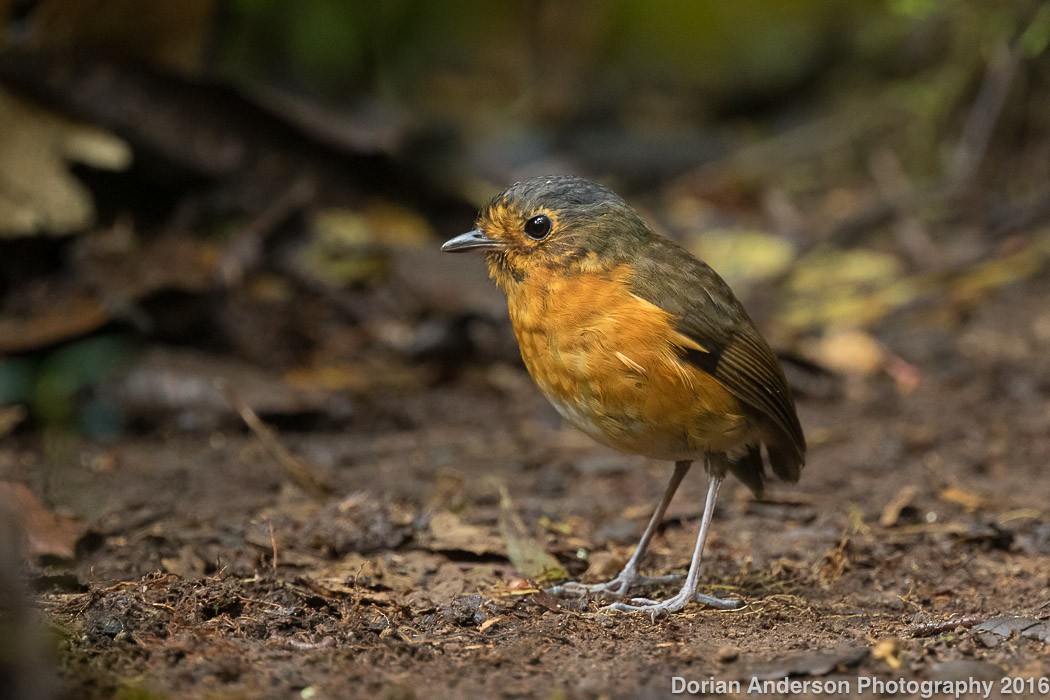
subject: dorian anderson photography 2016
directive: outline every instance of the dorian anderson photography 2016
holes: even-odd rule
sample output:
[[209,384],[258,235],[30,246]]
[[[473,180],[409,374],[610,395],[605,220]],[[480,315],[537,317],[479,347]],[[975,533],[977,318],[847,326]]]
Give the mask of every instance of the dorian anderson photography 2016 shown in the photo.
[[926,699],[940,697],[973,697],[988,698],[997,690],[999,694],[1035,697],[1050,695],[1050,677],[1033,678],[1007,677],[998,680],[966,679],[937,681],[868,676],[840,679],[803,679],[784,677],[777,679],[723,680],[712,676],[701,680],[672,676],[671,681],[671,695],[774,695],[797,694],[847,696],[855,693],[888,696],[899,695]]

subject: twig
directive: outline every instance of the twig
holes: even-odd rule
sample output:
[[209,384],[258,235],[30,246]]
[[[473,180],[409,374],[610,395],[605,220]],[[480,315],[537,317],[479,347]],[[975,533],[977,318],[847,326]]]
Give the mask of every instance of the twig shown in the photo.
[[932,267],[943,260],[943,255],[925,227],[917,210],[914,186],[909,180],[897,156],[888,149],[879,149],[869,160],[869,170],[882,198],[895,210],[895,227],[897,240],[901,248],[916,265],[922,267]]
[[918,488],[913,485],[905,485],[899,489],[895,496],[887,503],[882,512],[879,519],[879,526],[888,528],[896,525],[904,508],[910,505],[912,501],[918,492]]
[[983,621],[981,618],[974,616],[967,616],[965,617],[952,619],[943,621],[922,623],[912,627],[911,631],[912,637],[925,637],[956,629],[958,627],[970,628]]
[[959,142],[956,147],[947,180],[950,192],[958,192],[970,183],[985,156],[992,134],[999,119],[1022,56],[1019,42],[1007,40],[998,46],[988,65],[977,95],[971,108]]
[[275,535],[275,530],[272,521],[267,521],[272,549],[272,566],[274,577],[277,578],[278,572],[278,550]]
[[728,155],[706,164],[696,170],[676,179],[674,188],[690,191],[704,191],[728,180],[754,180],[780,170],[794,162],[815,157],[844,148],[866,135],[874,135],[890,131],[906,119],[906,114],[894,104],[888,94],[849,107],[837,113],[800,124],[759,142],[739,148]]
[[1001,238],[1013,232],[1034,226],[1050,218],[1050,188],[1045,188],[1025,197],[1005,203],[993,209],[989,217],[988,225],[994,237]]
[[291,452],[278,440],[274,430],[265,424],[234,388],[224,381],[220,380],[220,387],[224,392],[230,405],[236,410],[244,422],[259,439],[264,446],[278,462],[287,476],[302,489],[317,499],[333,493],[334,489],[327,481],[313,471],[304,460]]
[[306,651],[335,647],[335,640],[331,635],[327,635],[318,642],[306,642],[294,639],[290,639],[285,642],[285,646],[290,649],[298,651]]
[[[953,202],[972,181],[985,157],[994,131],[1000,119],[1023,56],[1020,39],[1037,18],[1034,13],[1031,18],[1019,24],[1020,31],[1003,41],[987,64],[982,82],[971,106],[949,168],[939,179],[930,182],[909,184],[903,201],[893,194],[894,181],[874,172],[880,191],[878,197],[811,238],[811,244],[828,243],[849,246],[873,229],[892,222],[898,224],[898,234],[914,259],[925,258],[936,252],[930,245],[933,240],[922,230],[917,211],[939,211],[943,204]],[[778,156],[812,157],[823,151],[815,147],[798,151],[799,136],[810,137],[818,144],[836,144],[821,131],[838,126],[835,121],[818,121],[744,149],[699,171],[692,179],[703,181],[740,168],[750,175],[751,169],[766,172],[782,163]],[[989,228],[996,230],[1014,230],[1050,217],[1050,199],[1041,194],[1034,199],[1002,212]],[[862,132],[854,128],[848,138],[854,138]],[[889,119],[873,123],[874,127],[889,123]]]
[[316,185],[310,180],[299,179],[294,182],[262,212],[232,238],[225,248],[217,274],[225,287],[235,286],[250,270],[257,266],[262,258],[264,241],[276,228],[293,214],[303,209],[313,201],[316,195]]

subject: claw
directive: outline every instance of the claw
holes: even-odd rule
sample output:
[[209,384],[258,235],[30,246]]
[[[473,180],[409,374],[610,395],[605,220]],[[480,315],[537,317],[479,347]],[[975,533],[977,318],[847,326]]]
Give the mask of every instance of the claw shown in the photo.
[[[657,616],[679,611],[691,602],[698,602],[719,610],[730,610],[744,607],[739,599],[722,599],[697,592],[700,563],[719,488],[724,478],[725,471],[712,471],[709,461],[709,480],[707,497],[688,573],[678,594],[664,601],[658,601],[646,598],[633,598],[628,602],[617,601],[600,609],[604,611],[631,612],[649,612],[655,621]],[[639,561],[676,488],[689,467],[689,461],[676,462],[675,473],[664,497],[653,516],[634,554],[617,577],[605,583],[591,584],[568,583],[547,589],[548,593],[556,596],[568,594],[580,597],[595,594],[603,598],[623,598],[632,585],[662,583],[681,579],[681,576],[640,577],[637,573]]]
[[736,609],[744,606],[739,599],[722,599],[699,593],[690,598],[687,591],[683,590],[673,597],[663,601],[658,601],[646,598],[633,598],[628,602],[616,602],[601,608],[601,611],[634,612],[650,612],[654,620],[660,616],[680,611],[690,602],[696,601],[716,609],[725,610]]
[[607,582],[595,584],[581,584],[572,582],[549,588],[545,591],[554,596],[571,595],[581,598],[592,594],[602,598],[623,598],[632,586],[662,584],[680,580],[682,577],[677,575],[650,577],[638,576],[638,570],[643,556],[674,494],[690,467],[691,462],[687,460],[675,462],[675,469],[664,495],[653,514],[634,552],[620,573],[613,579]]
[[607,606],[602,609],[620,612],[649,612],[654,620],[658,617],[682,610],[690,602],[688,596],[680,594],[664,601],[657,601],[641,598],[632,599],[631,603],[617,602]]
[[609,581],[593,584],[583,584],[576,582],[569,582],[545,589],[547,593],[556,596],[571,596],[580,598],[590,596],[618,599],[625,597],[631,588],[637,586],[648,586],[679,582],[685,577],[680,574],[676,574],[657,576],[642,576],[626,571]]
[[580,598],[592,595],[596,595],[602,598],[623,598],[637,577],[631,576],[626,576],[622,574],[609,581],[595,584],[583,584],[575,582],[570,582],[546,589],[547,593],[557,596],[571,595]]
[[657,616],[679,611],[691,602],[696,601],[718,609],[733,609],[741,607],[741,601],[734,599],[721,599],[697,593],[699,567],[718,491],[724,475],[720,473],[709,473],[709,481],[708,494],[688,574],[684,583],[678,594],[664,601],[657,601],[641,598],[632,599],[631,603],[617,602],[602,609],[624,612],[649,612],[655,621]]
[[699,593],[697,593],[694,598],[695,601],[706,605],[715,609],[724,610],[731,610],[741,608],[744,606],[740,599],[723,599]]

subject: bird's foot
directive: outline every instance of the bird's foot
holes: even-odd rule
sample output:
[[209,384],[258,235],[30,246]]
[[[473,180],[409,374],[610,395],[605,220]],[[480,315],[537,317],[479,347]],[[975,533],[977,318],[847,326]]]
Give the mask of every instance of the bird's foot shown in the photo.
[[641,576],[636,573],[624,571],[610,581],[592,584],[583,584],[576,582],[569,582],[548,588],[545,592],[560,597],[596,597],[604,599],[619,599],[625,597],[629,589],[634,586],[644,586],[657,585],[676,582],[682,579],[683,575]]
[[744,604],[738,599],[723,599],[699,593],[691,593],[684,589],[673,597],[663,601],[658,601],[645,598],[634,598],[627,602],[616,602],[602,608],[603,611],[632,612],[649,612],[654,620],[658,617],[682,610],[689,602],[696,601],[720,610],[728,610],[740,608]]

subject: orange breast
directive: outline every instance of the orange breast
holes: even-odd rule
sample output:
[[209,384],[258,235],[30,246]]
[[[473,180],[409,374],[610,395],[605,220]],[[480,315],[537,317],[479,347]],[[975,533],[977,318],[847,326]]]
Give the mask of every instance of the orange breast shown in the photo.
[[738,401],[716,379],[683,361],[674,341],[678,337],[670,314],[631,293],[627,282],[631,270],[624,268],[568,276],[535,270],[508,293],[510,315],[526,367],[537,384],[563,417],[600,442],[620,450],[659,459],[695,459],[707,451],[727,451],[748,441],[751,428]]

